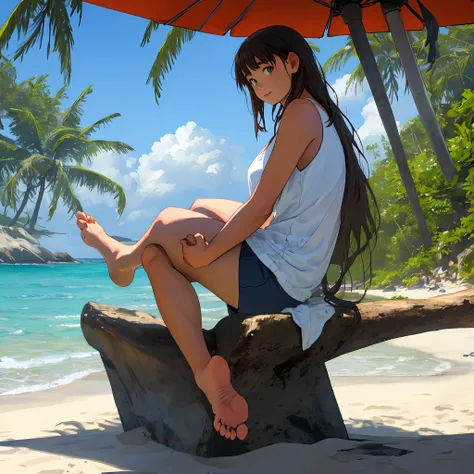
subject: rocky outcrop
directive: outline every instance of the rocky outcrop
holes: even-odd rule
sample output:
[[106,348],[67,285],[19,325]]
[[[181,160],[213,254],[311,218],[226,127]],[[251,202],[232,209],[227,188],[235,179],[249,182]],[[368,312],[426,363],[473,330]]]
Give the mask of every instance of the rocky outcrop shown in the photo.
[[13,264],[35,264],[58,263],[80,263],[72,258],[68,253],[59,252],[54,254],[49,251],[40,245],[40,243],[25,230],[23,228],[0,226],[0,264],[4,263]]
[[224,318],[211,330],[202,330],[210,353],[222,355],[229,362],[234,387],[249,402],[248,437],[244,440],[227,440],[216,433],[212,427],[213,415],[205,397],[195,384],[192,372],[162,320],[145,313],[89,302],[84,306],[81,316],[81,327],[87,342],[100,353],[107,373],[123,427],[125,431],[144,426],[155,441],[189,454],[207,457],[236,455],[281,442],[314,443],[329,437],[349,439],[324,363],[346,353],[399,337],[448,328],[474,327],[474,288],[459,293],[439,296],[424,300],[389,300],[358,304],[362,318],[355,326],[352,316],[336,312],[326,324],[321,337],[306,351],[302,352],[300,330],[289,315],[281,314],[253,316],[238,314]]

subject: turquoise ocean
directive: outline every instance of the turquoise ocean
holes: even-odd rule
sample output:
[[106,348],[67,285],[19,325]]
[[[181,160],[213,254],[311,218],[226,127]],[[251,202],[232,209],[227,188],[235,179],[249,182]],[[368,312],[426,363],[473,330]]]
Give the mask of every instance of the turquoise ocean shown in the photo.
[[[152,315],[159,316],[149,280],[143,268],[137,270],[134,281],[128,288],[121,288],[114,285],[109,278],[104,259],[78,259],[82,264],[20,265],[0,265],[0,395],[8,395],[39,391],[66,384],[95,372],[103,371],[103,365],[97,352],[85,342],[80,326],[80,314],[85,304],[90,301],[143,311]],[[405,376],[438,375],[445,373],[460,371],[467,366],[456,362],[443,360],[419,351],[395,347],[386,342],[338,358],[327,363],[328,372],[333,376]],[[199,284],[193,283],[201,304],[204,328],[210,329],[227,314],[225,303]]]

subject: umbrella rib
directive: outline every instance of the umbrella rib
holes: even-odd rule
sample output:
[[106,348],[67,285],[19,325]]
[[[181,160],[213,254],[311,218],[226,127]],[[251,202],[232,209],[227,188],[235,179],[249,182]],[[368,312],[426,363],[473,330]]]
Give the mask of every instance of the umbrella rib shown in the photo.
[[235,21],[231,23],[231,24],[228,28],[224,34],[225,35],[237,24],[254,4],[256,0],[252,0],[251,2],[244,10]]
[[331,9],[332,10],[336,8],[331,4],[329,4],[322,0],[314,0],[312,1],[327,7]]
[[334,8],[331,8],[329,13],[327,22],[326,23],[325,27],[323,31],[323,35],[327,32],[325,31],[329,31],[330,24],[335,11]]
[[216,7],[214,9],[208,16],[197,30],[197,31],[201,31],[201,30],[205,25],[218,9],[222,4],[224,1],[225,0],[220,0],[220,1]]
[[180,12],[174,17],[167,21],[168,22],[163,23],[164,25],[169,26],[170,24],[178,19],[187,12],[191,9],[197,4],[201,2],[203,0],[195,0],[194,3],[193,3],[186,8]]

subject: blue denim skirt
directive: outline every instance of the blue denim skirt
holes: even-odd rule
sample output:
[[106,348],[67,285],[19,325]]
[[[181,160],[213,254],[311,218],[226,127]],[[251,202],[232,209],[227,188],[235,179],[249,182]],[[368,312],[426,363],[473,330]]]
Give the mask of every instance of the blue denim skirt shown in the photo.
[[269,314],[278,313],[283,309],[287,307],[297,307],[301,302],[291,297],[280,285],[276,277],[270,269],[262,263],[247,243],[248,242],[242,241],[239,262],[239,296],[238,309],[227,304],[229,315],[240,312],[248,314]]

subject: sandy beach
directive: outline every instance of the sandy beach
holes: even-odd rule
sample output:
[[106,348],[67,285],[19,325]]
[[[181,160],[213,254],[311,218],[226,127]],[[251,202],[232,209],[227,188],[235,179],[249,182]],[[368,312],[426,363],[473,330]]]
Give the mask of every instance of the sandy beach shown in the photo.
[[[313,445],[278,444],[241,456],[209,459],[197,458],[174,451],[151,440],[142,428],[123,433],[110,387],[104,373],[93,374],[84,379],[46,391],[0,397],[0,473],[5,474],[73,474],[118,473],[155,474],[194,473],[198,474],[279,473],[391,473],[395,474],[422,473],[459,474],[472,472],[474,454],[474,357],[464,357],[474,351],[474,329],[451,329],[397,339],[392,344],[417,349],[447,360],[463,361],[466,369],[463,373],[412,377],[330,377],[351,440],[328,439]],[[392,293],[416,298],[425,298],[441,293],[423,288],[416,290],[403,290]],[[388,455],[383,457],[371,455],[374,443],[383,444]],[[460,291],[467,286],[445,285],[446,293]],[[391,294],[373,290],[368,294],[381,294],[390,299]]]

